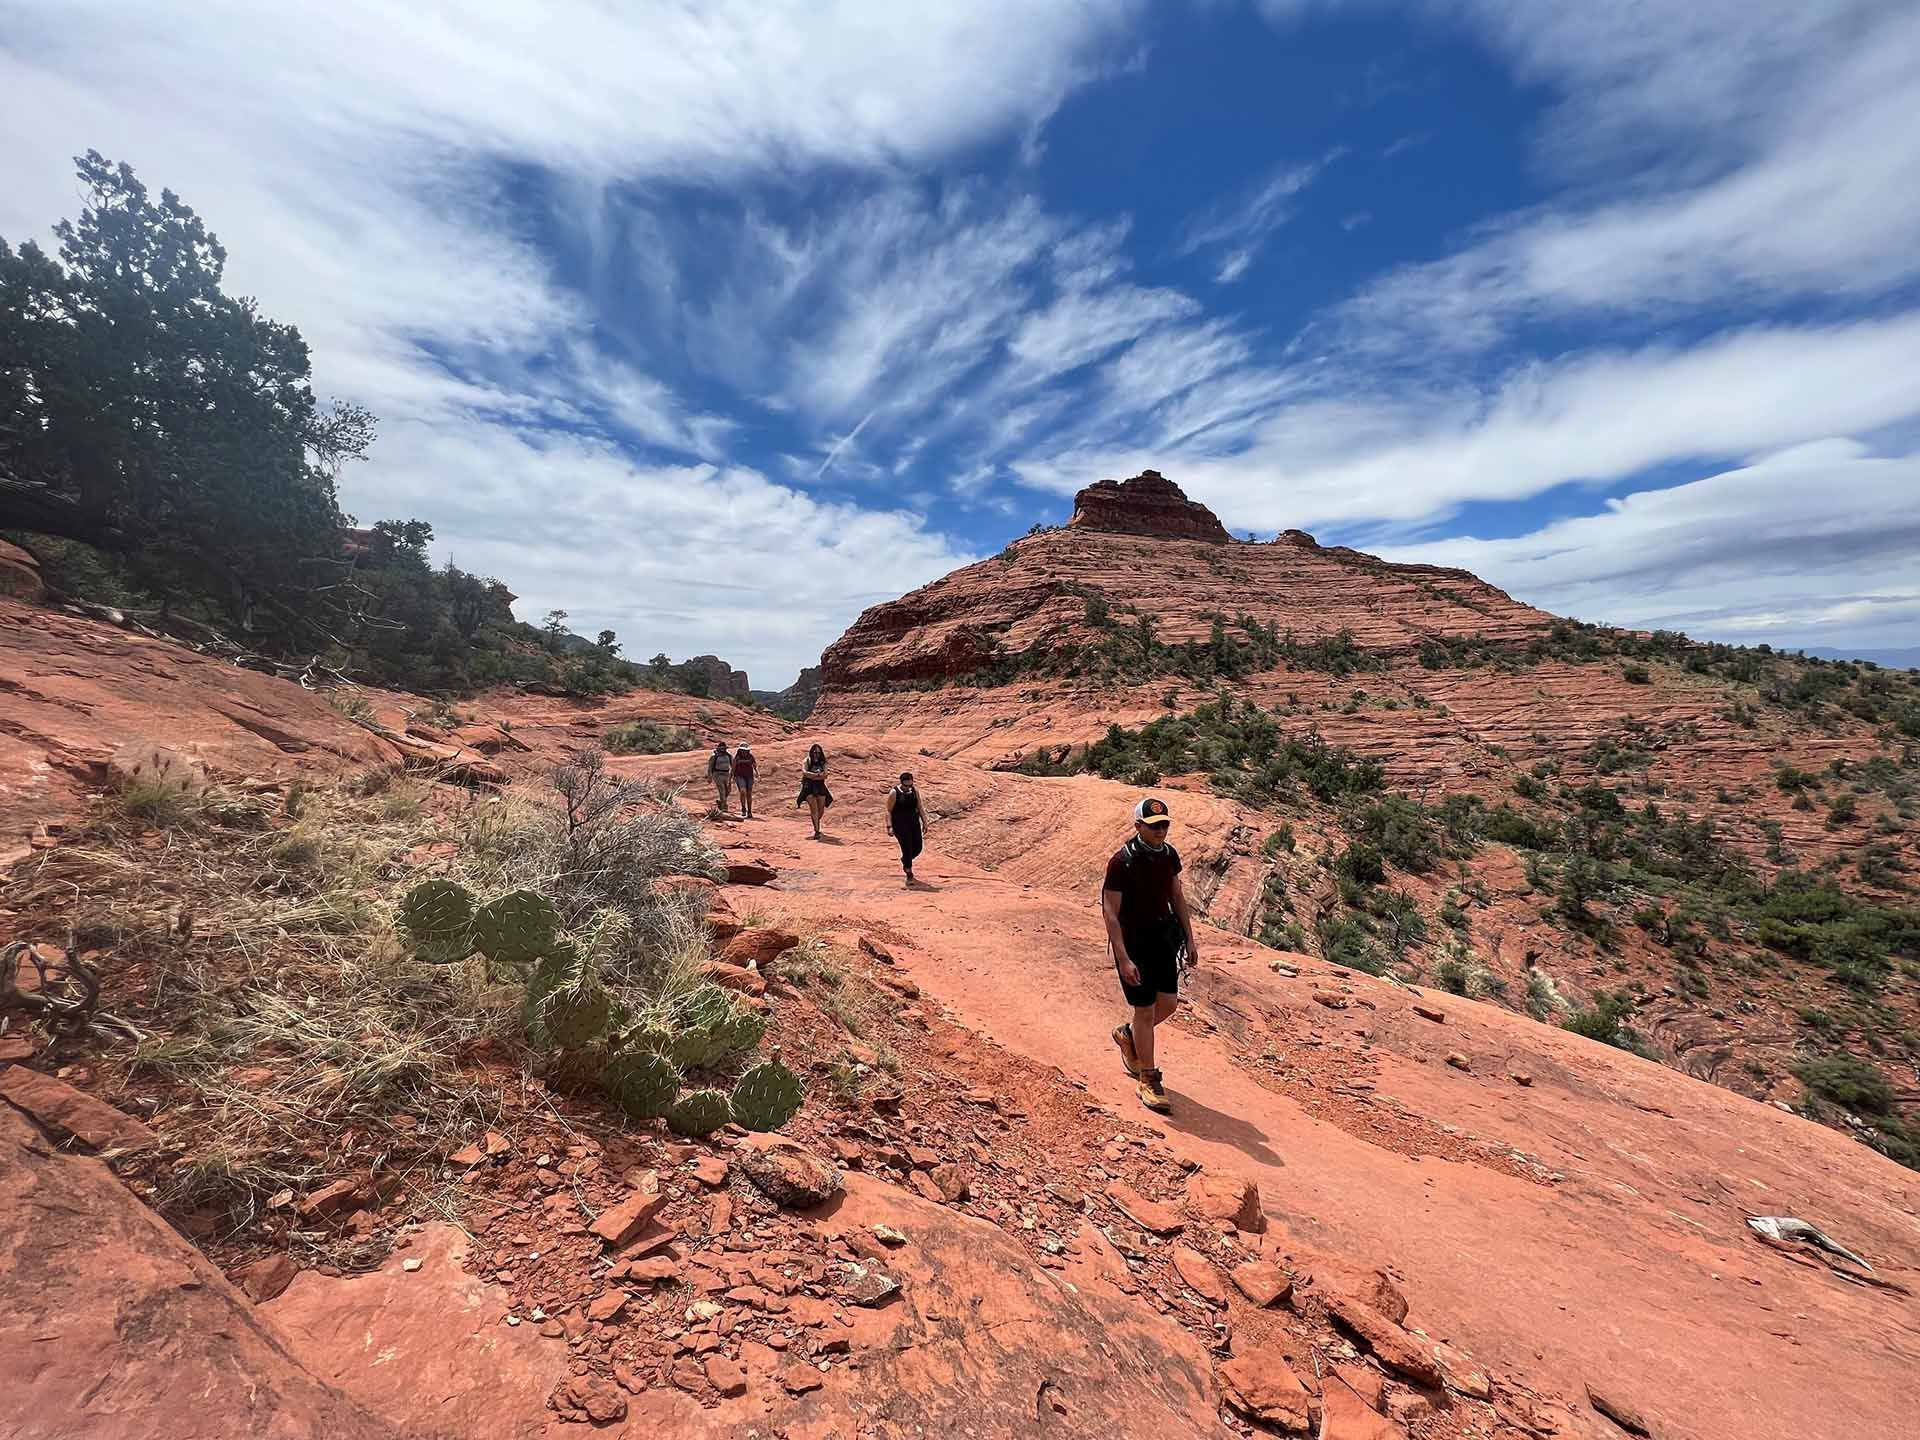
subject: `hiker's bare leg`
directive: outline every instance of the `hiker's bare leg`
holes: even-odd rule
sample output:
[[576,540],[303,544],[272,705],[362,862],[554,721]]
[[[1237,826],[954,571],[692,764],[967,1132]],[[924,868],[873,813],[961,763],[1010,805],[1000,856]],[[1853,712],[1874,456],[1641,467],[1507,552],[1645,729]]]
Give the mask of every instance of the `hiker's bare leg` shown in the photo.
[[1178,996],[1174,994],[1162,994],[1157,997],[1152,1010],[1154,1025],[1162,1024],[1171,1018],[1178,1006]]
[[1132,1008],[1131,1027],[1137,1064],[1142,1071],[1150,1070],[1155,1066],[1154,1033],[1156,1006]]
[[808,802],[812,821],[814,837],[819,838],[821,834],[820,827],[824,812],[824,798],[817,796],[810,796]]

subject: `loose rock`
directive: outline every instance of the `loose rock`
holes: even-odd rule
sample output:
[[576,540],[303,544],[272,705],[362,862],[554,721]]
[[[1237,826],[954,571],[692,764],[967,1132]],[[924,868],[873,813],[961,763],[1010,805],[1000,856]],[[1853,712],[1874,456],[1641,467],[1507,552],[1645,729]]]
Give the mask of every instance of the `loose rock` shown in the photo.
[[822,1157],[789,1141],[767,1148],[745,1148],[739,1154],[739,1164],[749,1180],[775,1203],[792,1208],[809,1208],[823,1203],[842,1191],[843,1173]]
[[1219,1366],[1217,1374],[1224,1397],[1240,1413],[1292,1433],[1308,1433],[1311,1422],[1309,1398],[1278,1345],[1258,1343]]

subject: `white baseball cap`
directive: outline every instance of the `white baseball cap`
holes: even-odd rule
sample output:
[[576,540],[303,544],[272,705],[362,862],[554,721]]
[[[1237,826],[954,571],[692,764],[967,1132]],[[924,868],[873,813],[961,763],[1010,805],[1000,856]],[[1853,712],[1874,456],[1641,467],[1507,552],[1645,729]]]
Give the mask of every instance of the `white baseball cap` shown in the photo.
[[1146,797],[1137,803],[1133,811],[1134,822],[1151,825],[1168,826],[1172,822],[1166,803],[1156,797]]

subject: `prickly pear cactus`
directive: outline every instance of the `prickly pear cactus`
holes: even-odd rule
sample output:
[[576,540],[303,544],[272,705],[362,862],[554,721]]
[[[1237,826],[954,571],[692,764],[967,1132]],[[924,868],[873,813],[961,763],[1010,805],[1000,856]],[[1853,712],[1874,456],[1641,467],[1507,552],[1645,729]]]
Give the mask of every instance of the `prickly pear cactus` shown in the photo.
[[666,1056],[672,1053],[673,1032],[656,1025],[645,1025],[629,1031],[622,1037],[619,1048],[625,1051],[640,1053],[648,1053]]
[[734,1088],[730,1102],[734,1117],[741,1125],[755,1131],[772,1131],[787,1123],[799,1109],[804,1093],[800,1079],[777,1058],[753,1067],[742,1075]]
[[680,1073],[666,1056],[655,1053],[628,1053],[617,1056],[602,1072],[601,1085],[631,1118],[651,1119],[666,1115],[673,1108],[681,1081]]
[[436,963],[447,963],[464,958],[474,947],[472,928],[475,913],[474,898],[462,885],[443,879],[422,881],[408,891],[400,906],[399,917],[421,959]]
[[595,977],[576,973],[549,990],[539,1007],[540,1025],[549,1043],[557,1050],[581,1049],[607,1034],[613,1018],[612,998]]
[[758,1045],[766,1033],[767,1023],[765,1017],[756,1012],[736,1006],[729,1015],[709,1028],[714,1048],[718,1051],[721,1058],[746,1052]]
[[685,1094],[666,1114],[668,1125],[676,1133],[685,1136],[703,1136],[711,1134],[733,1118],[728,1097],[724,1092],[712,1089],[702,1089]]
[[475,944],[494,963],[524,965],[551,954],[559,940],[560,922],[558,913],[550,901],[533,891],[519,890],[504,895],[480,908],[473,916],[472,925]]
[[684,1070],[700,1069],[717,1063],[725,1054],[716,1042],[713,1027],[702,1027],[674,1032],[665,1052]]
[[678,999],[672,1007],[671,1016],[674,1028],[680,1030],[693,1030],[706,1028],[725,1020],[736,1008],[732,995],[720,986],[712,984],[702,984]]

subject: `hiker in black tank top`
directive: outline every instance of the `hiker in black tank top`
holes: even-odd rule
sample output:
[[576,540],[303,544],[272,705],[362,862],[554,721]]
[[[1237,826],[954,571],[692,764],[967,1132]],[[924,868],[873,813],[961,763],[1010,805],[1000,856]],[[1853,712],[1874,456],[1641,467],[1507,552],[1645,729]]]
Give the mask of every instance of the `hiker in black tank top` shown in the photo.
[[906,887],[914,885],[913,862],[923,849],[924,815],[920,793],[915,786],[911,772],[902,772],[898,786],[889,791],[887,803],[888,830],[899,843]]

